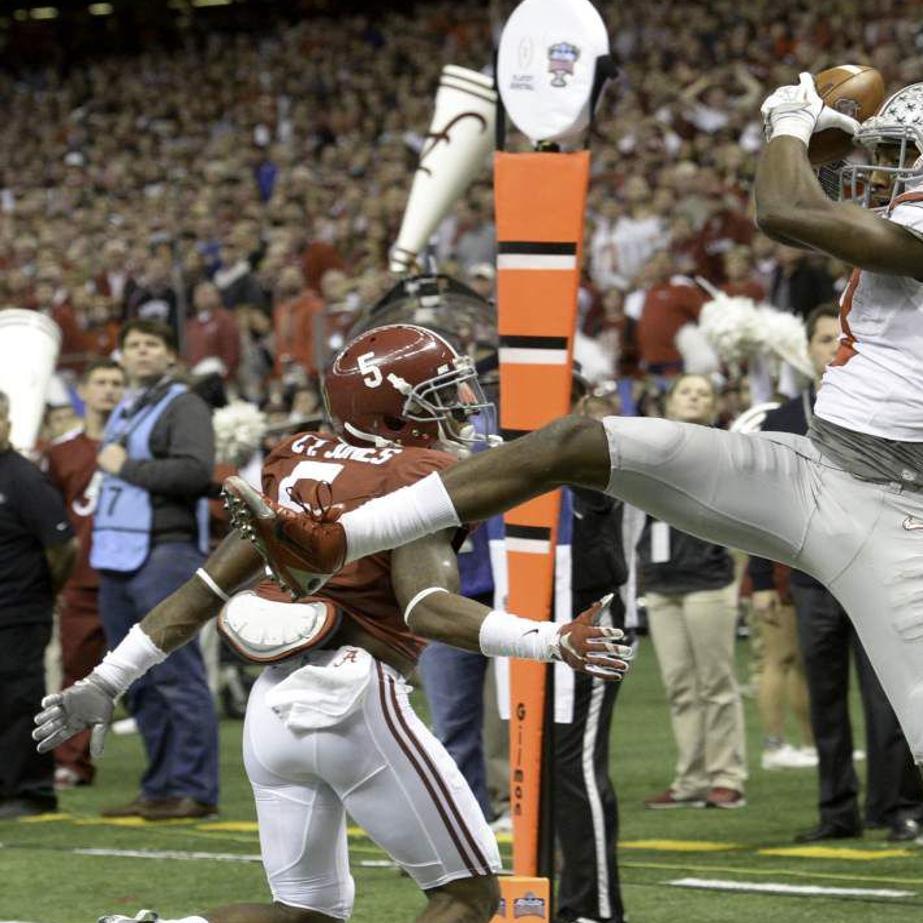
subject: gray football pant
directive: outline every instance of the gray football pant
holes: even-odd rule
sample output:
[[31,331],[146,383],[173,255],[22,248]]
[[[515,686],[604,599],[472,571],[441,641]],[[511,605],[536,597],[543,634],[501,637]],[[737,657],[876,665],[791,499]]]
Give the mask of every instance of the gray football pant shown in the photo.
[[607,492],[684,531],[704,539],[787,564],[814,576],[829,589],[848,613],[899,720],[916,761],[923,764],[923,529],[906,527],[923,526],[923,493],[894,484],[877,484],[859,480],[831,463],[806,437],[782,433],[738,434],[712,428],[657,419],[608,417],[603,421],[609,441],[612,472]]

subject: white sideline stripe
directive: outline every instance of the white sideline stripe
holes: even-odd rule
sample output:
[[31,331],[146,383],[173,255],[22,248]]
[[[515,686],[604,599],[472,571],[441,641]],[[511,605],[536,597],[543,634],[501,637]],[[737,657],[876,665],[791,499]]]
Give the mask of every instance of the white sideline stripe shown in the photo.
[[547,554],[550,549],[550,541],[541,539],[532,539],[506,536],[505,541],[507,551],[538,554]]
[[261,856],[244,854],[182,851],[132,850],[101,848],[75,848],[71,852],[78,855],[152,859],[170,859],[190,861],[218,861],[248,863],[261,862]]
[[555,254],[499,253],[496,259],[498,270],[575,270],[577,265],[577,259],[575,254]]
[[901,898],[914,896],[916,892],[890,889],[870,889],[793,885],[771,882],[752,882],[690,878],[684,878],[667,882],[671,886],[727,891],[742,891],[814,896],[847,896]]
[[600,722],[600,715],[605,692],[603,680],[593,677],[591,684],[591,692],[584,732],[581,761],[584,780],[584,786],[590,810],[596,855],[597,877],[597,888],[600,916],[606,920],[611,916],[606,845],[605,821],[597,779],[594,757],[596,740]]
[[549,365],[565,365],[567,361],[567,350],[520,347],[499,347],[499,360],[501,364],[526,364]]

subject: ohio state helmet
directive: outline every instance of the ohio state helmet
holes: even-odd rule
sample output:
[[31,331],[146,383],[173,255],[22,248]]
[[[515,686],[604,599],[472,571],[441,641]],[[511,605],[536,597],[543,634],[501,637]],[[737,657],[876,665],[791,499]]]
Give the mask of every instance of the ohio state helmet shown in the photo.
[[[325,398],[328,414],[342,436],[351,442],[424,447],[437,445],[446,448],[464,449],[479,441],[487,441],[494,430],[494,406],[484,397],[472,359],[460,354],[438,334],[423,327],[407,324],[394,324],[371,329],[355,337],[336,356],[324,379]],[[484,423],[476,428],[471,420],[479,414]]]
[[916,83],[898,90],[885,100],[876,114],[863,122],[854,136],[854,143],[866,149],[871,155],[870,162],[845,164],[840,172],[841,197],[866,207],[886,209],[892,206],[899,195],[911,189],[916,189],[923,181],[923,83]]

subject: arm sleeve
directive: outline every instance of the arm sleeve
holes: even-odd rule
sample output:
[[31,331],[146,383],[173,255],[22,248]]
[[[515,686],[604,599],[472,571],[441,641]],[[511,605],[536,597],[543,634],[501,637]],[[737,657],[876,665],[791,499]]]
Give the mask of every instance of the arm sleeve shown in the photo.
[[26,527],[30,531],[43,547],[48,548],[63,544],[73,538],[74,534],[68,519],[66,507],[62,496],[43,473],[34,465],[25,460],[18,473],[18,488],[12,498],[16,510]]
[[204,495],[210,485],[215,455],[211,413],[204,401],[194,394],[183,394],[170,405],[156,424],[152,433],[152,441],[163,433],[167,442],[167,456],[148,460],[130,459],[126,461],[118,476],[126,481],[159,495],[185,497]]

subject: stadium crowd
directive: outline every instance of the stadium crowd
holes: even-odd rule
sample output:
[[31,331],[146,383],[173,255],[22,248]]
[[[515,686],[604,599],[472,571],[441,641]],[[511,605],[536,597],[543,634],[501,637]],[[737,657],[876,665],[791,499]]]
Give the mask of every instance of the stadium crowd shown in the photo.
[[[110,353],[119,323],[134,316],[162,318],[175,327],[189,365],[216,354],[230,383],[250,400],[265,401],[272,379],[313,377],[333,342],[312,343],[317,313],[334,314],[340,331],[358,307],[373,302],[388,286],[385,258],[397,232],[417,152],[423,140],[439,70],[447,61],[481,70],[491,61],[491,32],[503,11],[466,5],[426,4],[416,15],[305,21],[263,35],[211,33],[175,52],[93,59],[63,76],[46,70],[1,78],[5,129],[0,144],[4,165],[0,203],[1,303],[49,313],[65,331],[62,367],[79,370],[91,356]],[[805,10],[797,3],[605,4],[622,73],[602,101],[596,125],[581,317],[584,331],[604,342],[615,363],[611,374],[640,374],[646,367],[678,362],[671,336],[702,296],[674,285],[695,275],[804,315],[844,284],[845,268],[784,250],[754,232],[747,199],[761,133],[758,110],[761,89],[787,81],[795,71],[845,61],[875,64],[893,87],[917,72],[922,52],[913,3],[884,0],[874,21],[851,15],[851,0],[830,0]],[[441,271],[463,278],[488,275],[493,252],[492,196],[486,173],[440,229],[435,250]]]
[[[415,14],[307,20],[257,34],[228,32],[192,37],[179,49],[93,59],[61,73],[48,69],[0,75],[0,160],[0,305],[39,311],[55,320],[64,334],[59,371],[70,391],[91,364],[116,354],[125,322],[158,320],[170,326],[189,374],[219,387],[199,391],[216,406],[235,396],[259,406],[278,429],[319,417],[318,375],[354,321],[392,286],[386,259],[399,227],[417,156],[424,141],[439,73],[446,62],[485,70],[508,4],[422,4]],[[763,134],[758,105],[769,88],[789,82],[797,72],[848,62],[877,66],[890,89],[912,82],[923,69],[923,4],[917,0],[878,0],[874,20],[858,16],[858,0],[707,2],[602,2],[621,72],[601,101],[592,134],[593,161],[579,306],[579,330],[598,345],[592,383],[602,391],[620,381],[624,412],[662,413],[661,393],[685,365],[676,332],[697,318],[711,287],[763,302],[807,320],[817,306],[833,303],[846,284],[849,267],[774,243],[755,229],[749,193]],[[490,299],[493,295],[495,239],[488,163],[481,178],[440,226],[431,246],[436,267]],[[727,374],[716,414],[726,424],[746,403],[747,380]],[[44,438],[50,442],[76,424],[66,401],[49,409]],[[746,777],[742,753],[735,753],[735,786]],[[923,793],[898,819],[919,818]],[[722,584],[730,580],[731,561],[722,561]],[[211,792],[199,800],[210,808],[217,799]],[[891,825],[884,813],[866,820]]]

